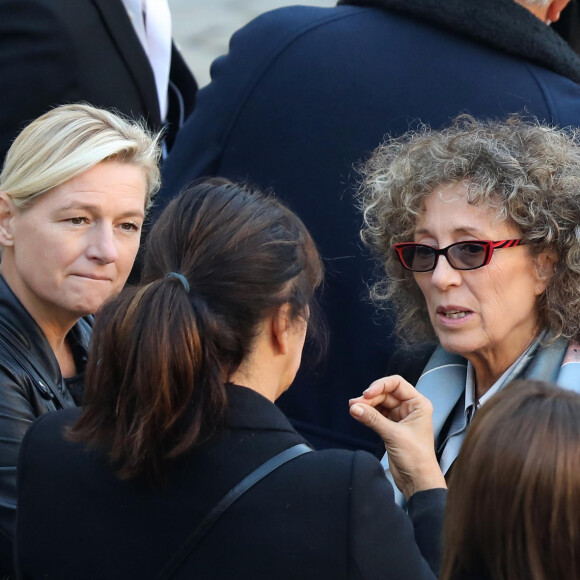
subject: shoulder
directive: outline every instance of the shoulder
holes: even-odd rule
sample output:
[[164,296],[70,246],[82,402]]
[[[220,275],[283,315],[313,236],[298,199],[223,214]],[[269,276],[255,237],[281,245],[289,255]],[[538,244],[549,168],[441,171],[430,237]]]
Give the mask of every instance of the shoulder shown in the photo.
[[274,56],[304,39],[310,39],[325,35],[329,31],[333,31],[335,25],[350,28],[360,34],[360,17],[365,17],[367,22],[374,26],[381,23],[375,23],[376,9],[350,6],[330,7],[325,8],[308,6],[290,6],[263,13],[234,34],[231,39],[229,57],[235,56],[236,52],[259,44],[261,49],[258,53],[254,53],[252,60],[266,63]]
[[375,9],[364,8],[351,6],[320,7],[308,6],[289,6],[262,13],[251,21],[236,34],[242,31],[255,33],[268,30],[272,33],[284,31],[291,32],[302,32],[334,22],[343,18],[349,18],[369,12],[374,13]]
[[46,0],[0,0],[1,28],[18,24],[21,26],[15,30],[17,31],[21,28],[25,28],[39,30],[47,30],[58,25],[63,19],[64,8],[63,2],[56,0],[54,3]]
[[384,470],[378,459],[366,451],[350,451],[342,449],[327,449],[304,455],[302,463],[302,469],[310,471],[320,480],[331,480],[335,482],[343,481],[348,484],[348,493],[356,492],[358,486],[364,488],[372,481],[376,481],[379,488],[387,494],[392,496],[392,488],[385,476]]
[[551,114],[550,122],[556,125],[563,127],[571,126],[576,127],[580,126],[580,84],[555,72],[546,69],[540,66],[529,63],[527,67],[530,75],[533,79],[544,96],[548,108]]
[[26,439],[34,440],[35,439],[46,439],[47,436],[52,436],[57,433],[60,438],[65,428],[74,424],[80,417],[82,409],[78,407],[73,407],[46,414],[35,421],[27,432]]
[[28,461],[32,457],[32,461],[35,461],[34,457],[48,457],[57,452],[61,445],[67,444],[65,434],[66,429],[74,424],[80,416],[81,412],[81,408],[72,408],[48,413],[43,415],[34,421],[26,433],[23,439],[21,449],[21,462]]

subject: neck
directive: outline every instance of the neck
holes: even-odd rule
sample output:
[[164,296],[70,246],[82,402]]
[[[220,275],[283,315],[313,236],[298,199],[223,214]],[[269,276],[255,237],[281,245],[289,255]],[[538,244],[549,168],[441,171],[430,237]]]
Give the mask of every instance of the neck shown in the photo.
[[545,5],[529,4],[524,0],[516,0],[516,2],[525,8],[535,16],[544,22],[548,23],[548,16],[547,16],[549,5]]
[[278,388],[276,383],[270,375],[270,373],[263,366],[258,369],[253,364],[244,363],[233,373],[229,376],[228,381],[237,385],[248,388],[257,392],[272,402],[274,402],[278,396]]
[[535,334],[531,339],[525,342],[520,348],[514,349],[509,353],[502,352],[495,356],[496,353],[473,353],[466,357],[471,363],[474,368],[476,390],[476,396],[479,400],[495,383],[512,364],[526,351],[536,338]]

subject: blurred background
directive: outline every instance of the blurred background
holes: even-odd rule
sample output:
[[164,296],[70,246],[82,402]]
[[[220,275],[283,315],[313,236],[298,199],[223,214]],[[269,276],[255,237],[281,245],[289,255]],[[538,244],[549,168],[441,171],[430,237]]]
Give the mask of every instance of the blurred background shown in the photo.
[[[209,70],[211,63],[216,57],[226,53],[229,39],[233,33],[261,13],[281,7],[299,3],[295,1],[273,0],[168,0],[172,13],[173,35],[201,87],[208,83],[210,79]],[[336,0],[308,0],[301,3],[316,6],[327,7],[336,5]]]

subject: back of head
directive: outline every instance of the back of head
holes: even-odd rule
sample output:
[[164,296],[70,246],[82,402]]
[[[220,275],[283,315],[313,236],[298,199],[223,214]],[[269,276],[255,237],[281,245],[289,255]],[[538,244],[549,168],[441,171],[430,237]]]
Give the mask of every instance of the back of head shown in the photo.
[[141,123],[122,117],[115,113],[85,104],[71,104],[57,107],[39,117],[26,126],[12,144],[6,156],[0,178],[0,190],[8,195],[19,209],[26,209],[41,195],[90,169],[102,161],[112,160],[132,164],[143,169],[147,180],[146,206],[150,203],[152,197],[159,187],[160,179],[158,164],[161,152],[159,143],[160,135],[153,135]]
[[80,421],[73,431],[74,438],[105,449],[122,478],[144,477],[152,481],[161,479],[168,460],[180,455],[210,437],[223,421],[226,407],[225,383],[250,352],[260,323],[279,306],[289,304],[292,317],[307,317],[314,292],[322,279],[321,262],[313,241],[299,218],[275,199],[224,180],[211,180],[187,189],[166,208],[148,236],[141,287],[127,289],[102,309],[97,318],[87,372],[85,409]]
[[534,580],[580,578],[580,395],[541,381],[521,380],[512,383],[487,403],[476,415],[451,474],[445,526],[445,549],[441,578],[446,580],[477,577],[499,580],[518,578]]

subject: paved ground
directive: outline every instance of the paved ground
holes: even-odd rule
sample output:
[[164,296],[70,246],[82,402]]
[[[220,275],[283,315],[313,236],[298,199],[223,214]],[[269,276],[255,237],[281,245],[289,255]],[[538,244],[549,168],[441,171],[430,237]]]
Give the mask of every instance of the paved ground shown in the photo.
[[217,56],[226,53],[229,39],[234,32],[259,14],[283,6],[300,3],[322,7],[335,5],[336,0],[306,0],[302,2],[286,0],[168,0],[172,11],[173,34],[201,87],[210,81],[209,68],[211,63]]

